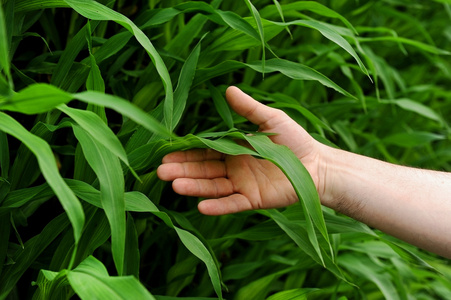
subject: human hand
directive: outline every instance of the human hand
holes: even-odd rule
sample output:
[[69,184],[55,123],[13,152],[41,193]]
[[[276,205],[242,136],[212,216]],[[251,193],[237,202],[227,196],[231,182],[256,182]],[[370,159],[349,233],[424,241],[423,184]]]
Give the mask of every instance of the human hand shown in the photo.
[[[294,203],[298,200],[295,192],[289,181],[280,169],[270,162],[265,160],[255,158],[249,155],[230,156],[208,149],[198,149],[181,152],[176,152],[166,155],[157,171],[158,178],[168,181],[173,180],[173,190],[182,195],[210,198],[199,203],[198,208],[201,213],[208,215],[220,215],[254,209],[266,209],[286,206]],[[226,92],[227,101],[233,110],[253,123],[259,126],[259,132],[276,133],[269,138],[275,143],[285,145],[291,149],[301,161],[310,173],[316,185],[319,192],[321,192],[320,183],[319,160],[321,144],[312,138],[305,130],[282,111],[264,105],[256,101],[236,87],[229,87]]]

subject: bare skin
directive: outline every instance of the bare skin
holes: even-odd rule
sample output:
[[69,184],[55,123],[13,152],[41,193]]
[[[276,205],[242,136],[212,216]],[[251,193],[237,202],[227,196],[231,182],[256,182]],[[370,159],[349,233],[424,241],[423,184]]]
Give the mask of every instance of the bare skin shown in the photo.
[[[316,186],[322,204],[417,246],[451,259],[451,186],[451,177],[449,173],[417,169],[395,165],[326,146],[313,139],[305,130],[282,111],[268,107],[254,100],[236,87],[229,87],[226,93],[227,100],[232,109],[259,127],[259,131],[277,133],[269,138],[275,143],[286,145],[294,152],[308,170]],[[220,215],[255,209],[267,209],[287,206],[298,201],[295,191],[283,173],[272,163],[246,155],[236,156],[229,156],[210,150],[198,150],[176,152],[166,155],[157,171],[160,180],[173,181],[173,190],[182,195],[203,197],[208,199],[199,203],[198,208],[201,213],[208,215]]]

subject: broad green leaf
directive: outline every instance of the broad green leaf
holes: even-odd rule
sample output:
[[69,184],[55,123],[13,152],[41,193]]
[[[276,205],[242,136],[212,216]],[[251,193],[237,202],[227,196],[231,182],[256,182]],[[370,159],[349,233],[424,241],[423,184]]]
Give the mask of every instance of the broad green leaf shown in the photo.
[[419,102],[411,100],[412,99],[396,99],[398,100],[393,100],[388,102],[393,103],[402,108],[405,110],[411,111],[430,119],[436,121],[440,123],[442,122],[442,119],[434,110],[427,106]]
[[219,240],[236,239],[234,238],[241,239],[251,241],[261,241],[274,239],[279,238],[285,234],[283,230],[279,226],[273,222],[265,221],[246,229],[234,234],[225,235],[218,239]]
[[124,275],[132,275],[139,280],[140,258],[140,252],[139,245],[138,236],[134,220],[130,213],[127,214],[126,231],[125,249],[124,260]]
[[162,80],[165,90],[165,106],[164,113],[166,122],[166,126],[169,131],[172,132],[173,97],[172,83],[167,69],[161,57],[152,44],[147,36],[129,19],[123,15],[108,8],[99,3],[92,0],[65,0],[66,3],[70,5],[73,9],[85,17],[94,20],[109,20],[114,21],[133,33],[137,40],[144,48],[147,52],[155,65],[156,69]]
[[[222,298],[221,286],[219,272],[213,258],[211,256],[207,249],[197,237],[186,231],[175,226],[170,218],[166,213],[160,212],[158,208],[143,194],[138,192],[129,192],[125,194],[125,200],[126,210],[140,212],[148,212],[152,213],[162,220],[169,227],[175,230],[182,242],[188,250],[205,263],[213,285],[216,292],[219,297]],[[70,180],[68,183],[74,190],[80,198],[98,207],[101,207],[98,195],[99,192],[94,188],[85,183]]]
[[51,85],[41,84],[34,84],[26,88],[15,94],[9,99],[0,99],[0,109],[19,112],[27,114],[37,114],[46,112],[61,104],[69,102],[71,99],[71,95]]
[[47,183],[38,186],[16,190],[9,192],[2,205],[2,207],[17,208],[22,206],[26,204],[30,201],[44,201],[55,195],[53,191]]
[[24,248],[17,251],[13,256],[14,264],[8,265],[4,267],[2,274],[0,274],[0,299],[5,299],[21,278],[23,274],[27,271],[40,255],[70,224],[66,214],[64,213],[47,223],[41,233],[31,238],[24,244]]
[[235,299],[239,300],[254,299],[266,299],[269,292],[271,288],[273,282],[288,271],[284,270],[284,271],[280,271],[263,277],[256,280],[252,282],[238,290],[236,294]]
[[359,255],[357,260],[355,255],[345,254],[340,257],[339,264],[340,264],[358,277],[362,278],[366,278],[371,281],[375,283],[382,292],[385,299],[397,300],[399,297],[395,287],[392,282],[390,274],[388,272],[383,270],[372,261],[368,258]]
[[103,121],[98,115],[92,112],[78,109],[71,108],[65,105],[61,105],[57,108],[70,117],[87,132],[93,137],[95,137],[100,144],[104,145],[106,149],[110,151],[126,164],[129,168],[129,166],[127,155],[122,145],[116,136],[111,130]]
[[218,298],[204,297],[177,297],[167,296],[155,295],[154,297],[158,300],[214,300]]
[[252,261],[234,264],[230,264],[230,265],[224,267],[223,272],[223,277],[225,281],[230,280],[237,280],[244,279],[250,276],[254,272],[255,272],[260,268],[266,263],[268,263],[267,260],[259,260],[257,261]]
[[[223,62],[222,56],[232,51],[243,51],[248,49],[261,47],[262,44],[260,38],[257,33],[257,38],[249,38],[248,34],[238,30],[228,30],[220,35],[205,49],[204,54],[208,57],[212,55],[214,63],[219,59]],[[269,21],[261,19],[264,30],[265,45],[268,45],[268,42],[274,38],[285,29],[281,26],[275,25]],[[245,21],[256,27],[255,20],[251,17],[245,17]],[[210,65],[210,60],[204,57],[201,61],[201,65]],[[254,60],[258,59],[258,55],[256,54]],[[272,52],[270,47],[266,47]],[[255,50],[255,54],[259,51]],[[272,54],[276,57],[278,55]]]
[[119,97],[113,95],[109,95],[97,92],[92,91],[88,91],[75,94],[72,96],[76,99],[85,102],[113,109],[134,121],[148,130],[161,136],[166,137],[171,137],[172,133],[169,131],[156,120],[152,117],[144,112],[134,105],[127,101]]
[[[6,196],[10,191],[10,183],[5,179],[6,178],[0,177],[0,203],[1,205]],[[2,211],[4,208],[5,207],[0,207],[0,215],[2,215]],[[7,208],[6,211],[8,211]]]
[[327,17],[340,19],[344,24],[356,34],[357,34],[357,31],[351,23],[344,17],[334,10],[329,8],[318,2],[312,1],[295,1],[297,2],[282,4],[280,10],[276,3],[277,12],[272,6],[268,6],[262,9],[261,14],[265,17],[271,17],[277,14],[281,14],[281,10],[287,12],[291,10],[301,11],[306,10],[313,12],[319,15]]
[[262,46],[262,57],[261,61],[262,65],[262,73],[264,76],[265,72],[265,63],[266,59],[265,50],[265,38],[263,26],[262,21],[260,15],[258,11],[255,7],[250,0],[245,0],[245,2],[251,12],[252,15],[256,23],[257,27]]
[[288,178],[293,186],[302,205],[307,222],[307,231],[310,241],[315,249],[319,259],[322,260],[322,257],[315,231],[313,225],[313,223],[320,232],[325,240],[329,242],[329,239],[321,208],[320,200],[315,185],[308,172],[299,160],[287,147],[274,144],[268,137],[262,136],[246,136],[246,139],[250,144],[261,156],[277,165]]
[[5,217],[1,217],[0,220],[0,274],[2,274],[2,271],[4,267],[5,263],[4,263],[6,259],[9,242],[10,234],[10,222],[9,218]]
[[17,0],[15,6],[15,10],[18,12],[36,10],[47,8],[70,7],[62,0]]
[[[104,208],[102,207],[100,191],[88,184],[82,181],[70,179],[65,179],[68,185],[80,199],[89,203],[99,208]],[[136,191],[126,192],[124,196],[125,200],[125,207],[126,211],[141,212],[147,212],[154,211],[158,210],[154,204],[145,196],[141,193]]]
[[102,78],[100,70],[96,62],[94,55],[90,54],[91,64],[91,68],[87,79],[86,86],[87,90],[92,90],[100,92],[105,92],[105,84],[103,78]]
[[10,86],[12,87],[12,78],[10,68],[10,51],[9,47],[10,47],[7,36],[5,17],[2,6],[0,4],[0,72],[3,70],[7,77],[9,81]]
[[352,133],[350,124],[346,122],[338,121],[333,124],[334,129],[341,138],[351,152],[357,152],[358,148],[357,144]]
[[[278,0],[273,0],[275,6],[280,17],[282,21],[282,22],[286,22],[285,21],[283,10]],[[293,39],[292,33],[291,32],[288,27],[286,29],[291,38]]]
[[427,132],[422,132],[416,131],[414,132],[405,132],[393,134],[387,137],[382,140],[385,144],[391,145],[395,145],[401,147],[406,147],[406,148],[418,146],[426,145],[434,141],[443,140],[447,138],[443,135]]
[[282,26],[296,25],[311,28],[317,30],[325,37],[335,43],[342,48],[347,52],[355,59],[363,73],[369,76],[369,74],[365,66],[355,51],[346,39],[345,39],[336,31],[325,23],[320,22],[313,20],[298,20],[285,23],[274,22],[274,24]]
[[207,84],[215,107],[217,111],[228,127],[230,129],[234,128],[233,118],[229,107],[224,97],[223,96],[216,87],[214,87],[209,81]]
[[90,256],[83,261],[77,268],[67,273],[67,278],[74,291],[83,299],[155,299],[139,281],[134,276],[125,276],[117,277],[109,276],[107,271],[104,265],[94,257]]
[[68,283],[66,276],[67,271],[63,270],[59,272],[55,272],[47,270],[41,269],[39,273],[38,278],[32,285],[37,285],[39,289],[35,292],[34,297],[40,299],[56,298],[60,299],[64,299],[67,295],[71,294],[71,289]]
[[341,270],[331,258],[324,249],[320,249],[321,253],[321,257],[315,252],[317,251],[312,244],[305,228],[302,226],[286,218],[283,214],[276,210],[272,209],[272,210],[263,211],[262,214],[267,216],[274,220],[277,224],[296,244],[303,251],[319,264],[322,265],[331,272],[338,278],[342,279],[352,285],[352,283],[348,282]]
[[[10,166],[10,162],[9,145],[6,134],[2,131],[0,131],[0,167],[1,171],[0,175],[4,178],[8,178],[9,170]],[[0,202],[1,204],[1,199]]]
[[201,48],[203,36],[186,60],[181,70],[177,86],[174,93],[174,105],[172,122],[173,122],[171,127],[175,128],[179,122],[185,109],[189,93],[194,77]]
[[[293,109],[299,112],[315,126],[321,128],[323,128],[329,131],[333,132],[332,128],[325,123],[312,113],[311,111],[304,107],[296,104],[283,103],[276,101],[274,102],[276,103],[269,105],[272,107],[283,109],[284,108],[288,108]],[[273,99],[278,97],[268,97],[268,99]]]
[[213,21],[222,25],[226,24],[232,28],[241,32],[256,40],[260,40],[259,34],[251,25],[238,15],[230,11],[223,11],[215,8],[211,5],[201,1],[190,1],[185,3],[181,3],[173,7],[160,10],[148,22],[141,27],[144,28],[166,22],[183,12],[199,12],[204,14]]
[[375,42],[377,43],[385,41],[390,41],[404,44],[409,45],[429,53],[441,55],[451,55],[451,51],[440,49],[436,47],[414,40],[402,37],[385,36],[385,37],[363,38],[358,38],[359,43],[360,42]]
[[[85,25],[69,42],[67,46],[62,54],[54,71],[51,80],[51,84],[61,88],[68,85],[68,78],[70,78],[70,73],[73,65],[77,56],[87,43],[86,38],[86,33],[88,25]],[[91,30],[95,30],[99,23],[98,21],[90,22]],[[66,5],[64,1],[60,0],[63,4]]]
[[113,256],[118,274],[122,275],[123,271],[126,228],[124,190],[124,179],[122,169],[118,158],[114,155],[102,144],[91,135],[77,126],[73,126],[74,133],[81,145],[86,159],[96,174],[100,182],[101,202],[109,221],[111,229],[112,249]]
[[43,140],[32,134],[23,127],[19,123],[9,116],[0,112],[0,130],[15,137],[24,143],[35,155],[42,173],[47,182],[55,193],[67,214],[73,227],[76,244],[80,238],[84,222],[84,215],[83,210],[79,201],[64,181],[59,173],[55,159],[49,145]]
[[302,288],[298,289],[295,289],[279,292],[268,297],[267,300],[289,300],[287,299],[307,300],[309,295],[316,292],[316,291],[320,291],[322,289],[312,288]]
[[[264,72],[268,73],[279,72],[290,78],[297,80],[315,80],[326,86],[335,90],[348,97],[355,99],[355,97],[324,75],[317,71],[305,65],[290,61],[281,59],[271,59],[266,61]],[[245,67],[249,67],[259,72],[263,72],[261,67],[261,63],[257,62],[248,64],[236,61],[227,61],[211,68],[201,69],[196,72],[196,76],[195,85],[197,85],[204,81]]]
[[432,266],[427,262],[417,255],[407,249],[400,244],[393,242],[390,241],[386,239],[381,239],[381,241],[385,243],[395,251],[401,258],[407,262],[411,263],[422,268],[427,269],[434,273],[439,271]]

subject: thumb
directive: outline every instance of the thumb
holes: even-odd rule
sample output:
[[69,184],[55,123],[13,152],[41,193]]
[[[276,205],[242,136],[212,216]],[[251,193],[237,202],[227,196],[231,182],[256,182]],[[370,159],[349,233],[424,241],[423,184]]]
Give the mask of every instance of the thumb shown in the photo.
[[255,100],[235,86],[232,86],[226,89],[226,97],[229,104],[232,109],[238,114],[244,117],[254,124],[259,126],[260,128],[264,129],[269,127],[267,123],[272,119],[276,117],[279,111],[273,108],[271,108]]

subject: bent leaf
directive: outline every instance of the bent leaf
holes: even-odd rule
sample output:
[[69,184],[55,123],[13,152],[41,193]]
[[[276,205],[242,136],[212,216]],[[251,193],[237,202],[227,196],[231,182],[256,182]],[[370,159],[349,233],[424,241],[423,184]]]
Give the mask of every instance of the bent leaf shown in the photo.
[[67,214],[73,227],[75,242],[79,241],[83,227],[84,221],[84,213],[80,202],[64,181],[59,173],[55,158],[48,143],[26,130],[22,125],[12,118],[4,113],[0,112],[0,130],[15,137],[26,145],[35,155],[42,173],[47,182],[55,193]]

